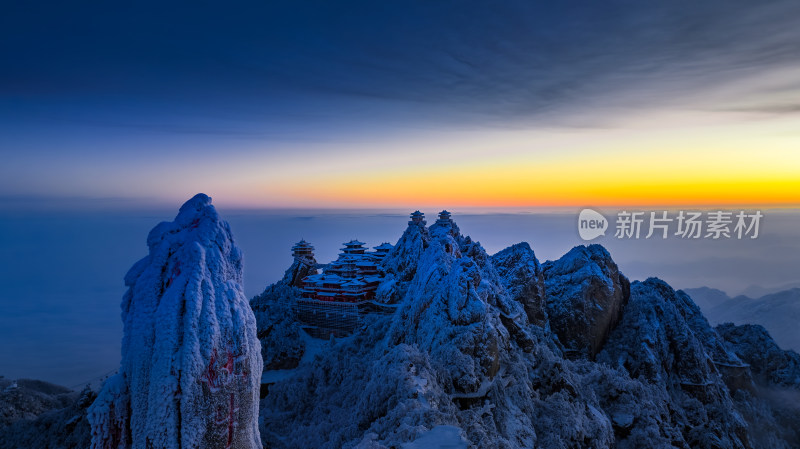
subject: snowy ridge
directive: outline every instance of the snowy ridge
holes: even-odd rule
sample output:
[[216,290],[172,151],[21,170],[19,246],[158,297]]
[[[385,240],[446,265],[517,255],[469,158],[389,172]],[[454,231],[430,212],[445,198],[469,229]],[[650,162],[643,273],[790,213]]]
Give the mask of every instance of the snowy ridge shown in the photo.
[[89,412],[93,448],[191,448],[198,447],[253,448],[261,446],[256,419],[258,411],[258,393],[262,364],[256,332],[256,321],[242,290],[242,256],[235,244],[228,224],[220,219],[208,196],[199,194],[183,205],[174,221],[161,223],[152,230],[148,238],[149,255],[135,264],[124,279],[128,289],[122,301],[124,332],[120,372],[107,381]]
[[[747,364],[708,323],[688,296],[655,279],[629,284],[605,249],[598,245],[576,247],[559,260],[540,264],[527,244],[514,245],[490,257],[478,243],[460,233],[456,224],[444,212],[432,226],[413,219],[381,266],[387,277],[378,290],[378,301],[397,305],[394,315],[367,315],[355,334],[330,341],[314,359],[297,367],[290,377],[277,380],[261,403],[261,429],[266,448],[383,449],[439,444],[476,448],[721,448],[790,448],[795,444],[790,428],[799,426],[800,418],[781,419],[772,403],[760,398]],[[271,347],[291,347],[294,336],[273,332],[277,339],[266,343]],[[264,292],[275,292],[281,282]]]

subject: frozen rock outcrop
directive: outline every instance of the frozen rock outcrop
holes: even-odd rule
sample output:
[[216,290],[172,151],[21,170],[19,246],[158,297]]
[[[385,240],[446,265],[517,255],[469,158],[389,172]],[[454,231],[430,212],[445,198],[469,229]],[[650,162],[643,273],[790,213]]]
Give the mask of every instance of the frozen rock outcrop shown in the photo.
[[551,329],[558,335],[560,341],[564,346],[568,356],[594,358],[619,320],[630,295],[630,284],[627,278],[622,274],[606,249],[599,245],[592,245],[575,247],[558,260],[546,262],[543,267],[547,307]]
[[251,307],[257,319],[257,335],[261,344],[261,352],[265,370],[274,370],[295,368],[305,352],[305,345],[300,335],[301,327],[295,316],[295,312],[292,305],[301,295],[299,288],[292,285],[288,269],[287,275],[280,281],[267,287],[264,292],[250,300]]
[[282,279],[266,288],[264,292],[249,301],[256,316],[258,327],[258,337],[261,343],[262,351],[262,357],[265,371],[296,368],[305,351],[305,344],[300,335],[300,326],[296,319],[295,312],[293,305],[301,296],[302,280],[307,276],[317,273],[317,263],[312,251],[313,247],[303,239],[293,247],[294,252],[293,263],[286,271]]
[[528,243],[522,242],[509,247],[497,253],[491,257],[492,263],[509,298],[522,304],[529,322],[541,326],[545,326],[548,320],[545,299],[544,277],[542,267]]
[[[662,391],[673,412],[663,426],[679,429],[681,443],[693,447],[748,448],[750,444],[746,422],[736,410],[722,377],[716,368],[712,357],[717,345],[707,342],[709,338],[720,339],[705,322],[706,329],[693,329],[685,315],[691,311],[682,311],[688,296],[677,294],[667,283],[655,278],[651,278],[643,282],[632,282],[630,299],[621,320],[598,357],[598,361],[626,370],[632,378],[638,378]],[[742,365],[735,355],[725,352],[730,361]]]
[[715,327],[728,348],[749,365],[755,386],[745,394],[738,395],[737,406],[751,423],[752,433],[758,447],[800,447],[800,355],[793,351],[781,349],[771,337],[764,327],[757,325],[735,325],[728,323]]
[[178,448],[222,448],[253,449],[261,447],[257,424],[259,388],[262,364],[256,330],[256,320],[242,291],[242,254],[234,242],[229,225],[220,219],[208,196],[200,193],[184,204],[173,222],[162,222],[151,231],[147,240],[150,254],[135,264],[124,278],[128,289],[121,304],[124,329],[121,366],[118,373],[106,382],[89,412],[93,448],[173,449]]
[[764,327],[759,325],[743,325],[737,326],[730,323],[725,323],[716,327],[716,331],[721,335],[730,350],[750,366],[751,371],[758,382],[762,384],[796,389],[800,392],[800,356],[794,351],[781,349],[771,337]]
[[294,253],[292,265],[286,270],[280,283],[287,286],[296,287],[301,287],[303,279],[307,276],[317,273],[317,262],[312,252],[313,248],[307,241],[303,240],[295,245],[293,249]]
[[383,260],[381,268],[386,275],[386,279],[377,292],[377,298],[380,302],[389,303],[396,303],[404,297],[407,284],[415,276],[419,261],[430,242],[430,237],[423,214],[417,211],[412,215],[407,227],[396,244]]

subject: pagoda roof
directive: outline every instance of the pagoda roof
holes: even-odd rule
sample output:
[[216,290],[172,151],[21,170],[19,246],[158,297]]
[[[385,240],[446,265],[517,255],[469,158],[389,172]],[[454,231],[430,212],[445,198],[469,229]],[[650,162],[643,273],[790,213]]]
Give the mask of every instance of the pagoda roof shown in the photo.
[[387,242],[385,242],[381,244],[372,248],[379,250],[385,249],[388,250],[392,249],[395,247],[393,245]]
[[309,243],[304,240],[302,240],[293,245],[292,249],[301,248],[309,248],[313,249],[313,246]]
[[348,242],[344,243],[345,246],[361,246],[365,244],[365,243],[354,239]]
[[342,286],[362,286],[366,283],[357,279],[353,279],[349,281],[342,284]]

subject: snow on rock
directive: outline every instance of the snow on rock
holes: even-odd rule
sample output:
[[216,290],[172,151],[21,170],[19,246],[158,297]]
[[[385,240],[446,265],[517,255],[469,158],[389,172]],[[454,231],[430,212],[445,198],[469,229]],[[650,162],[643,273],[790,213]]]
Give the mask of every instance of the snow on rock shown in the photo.
[[440,425],[433,428],[429,431],[423,434],[412,443],[406,443],[402,445],[402,449],[468,449],[468,444],[460,435],[460,428],[453,426]]
[[128,289],[121,304],[124,329],[121,366],[118,373],[106,382],[89,412],[93,448],[164,448],[222,448],[253,449],[261,446],[257,424],[259,384],[262,364],[256,330],[256,320],[242,291],[242,254],[234,242],[229,225],[220,219],[208,196],[199,193],[184,204],[173,222],[162,222],[153,229],[147,239],[149,254],[133,266],[124,279]]
[[[47,411],[39,415],[34,419],[20,419],[8,426],[0,425],[0,449],[72,449],[89,447],[91,442],[90,427],[87,421],[87,409],[94,400],[97,394],[87,387],[79,393],[69,391],[68,396],[73,399],[65,406]],[[59,400],[67,398],[57,391],[67,389],[44,382],[19,379],[20,389],[49,396],[55,394]],[[5,409],[4,398],[0,398],[0,409]]]
[[[700,331],[693,330],[681,311],[689,296],[677,294],[669,285],[659,279],[651,278],[643,282],[634,282],[631,286],[631,296],[621,321],[612,333],[597,359],[612,366],[625,369],[632,378],[638,378],[662,391],[672,410],[666,425],[681,430],[681,440],[693,447],[747,448],[750,443],[744,419],[735,409],[727,388],[715,365],[706,339],[712,337],[719,339],[707,323],[703,322],[705,328]],[[728,354],[732,361],[742,364],[733,354]]]
[[544,277],[542,268],[533,251],[527,243],[523,242],[509,247],[497,253],[491,257],[491,261],[499,276],[509,298],[523,305],[526,314],[529,322],[541,326],[545,326],[548,320],[545,299]]
[[33,419],[47,411],[62,408],[74,401],[76,393],[65,387],[37,380],[23,379],[9,380],[0,375],[0,429],[22,419]]
[[730,323],[725,323],[716,327],[716,331],[720,334],[731,351],[748,364],[755,378],[762,384],[791,388],[800,390],[800,355],[791,350],[782,350],[775,342],[763,326],[757,325],[743,325],[737,326]]
[[674,300],[676,308],[687,324],[699,339],[708,355],[713,359],[716,366],[745,366],[741,359],[733,352],[727,348],[723,339],[711,326],[699,308],[685,292],[679,290],[675,292]]
[[619,320],[630,294],[630,284],[626,277],[622,275],[606,249],[599,245],[594,244],[589,246],[577,246],[557,261],[548,261],[543,265],[544,279],[550,325],[569,355],[588,357],[592,359],[599,352],[611,331]]
[[704,350],[711,359],[716,369],[721,375],[728,388],[733,391],[740,390],[750,390],[754,388],[752,376],[747,364],[732,351],[727,348],[724,339],[713,329],[700,309],[684,291],[678,290],[675,294],[675,304],[678,311],[682,316],[687,324],[703,346]]
[[293,286],[285,279],[267,287],[263,293],[251,299],[250,303],[257,320],[257,333],[261,346],[261,353],[264,365],[264,370],[282,370],[295,368],[305,353],[305,344],[301,336],[302,331],[300,325],[296,320],[292,305],[300,296],[299,288]]
[[[413,344],[430,354],[433,362],[442,364],[448,376],[447,383],[453,386],[453,392],[475,392],[486,377],[492,377],[499,369],[499,357],[498,346],[508,335],[503,335],[498,313],[489,309],[489,304],[495,303],[500,288],[489,269],[488,256],[478,244],[459,235],[454,222],[431,225],[429,243],[416,262],[416,273],[408,285],[405,299],[389,332],[393,343]],[[419,329],[421,332],[408,332],[408,329]]]
[[418,262],[430,241],[430,236],[426,227],[426,222],[424,220],[417,222],[410,221],[406,229],[396,244],[383,260],[380,266],[387,276],[376,294],[378,301],[386,303],[394,303],[402,299],[405,293],[403,289],[416,274]]
[[723,338],[729,349],[749,365],[756,387],[736,396],[737,407],[751,424],[753,438],[759,447],[800,447],[800,355],[791,350],[785,351],[781,349],[761,325],[746,325],[736,326],[730,323],[716,326],[716,330]]
[[281,279],[280,283],[284,285],[298,288],[302,286],[302,280],[307,276],[317,273],[316,265],[317,265],[316,259],[311,255],[306,255],[302,257],[295,257],[291,266],[286,270],[283,278]]
[[[296,320],[293,305],[301,296],[302,281],[306,276],[317,274],[317,262],[313,255],[305,255],[301,257],[295,256],[292,265],[286,270],[282,279],[266,288],[265,291],[250,300],[250,304],[256,317],[258,337],[261,343],[264,366],[264,371],[281,370],[287,370],[295,368],[303,357],[306,347],[300,324]],[[267,375],[267,379],[279,375],[275,373]]]

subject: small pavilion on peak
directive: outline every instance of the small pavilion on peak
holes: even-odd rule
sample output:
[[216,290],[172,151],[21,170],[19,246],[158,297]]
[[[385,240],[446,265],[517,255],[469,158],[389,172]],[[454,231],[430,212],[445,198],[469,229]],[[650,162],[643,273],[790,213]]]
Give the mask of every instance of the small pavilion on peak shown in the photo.
[[439,214],[438,216],[437,223],[452,223],[451,217],[451,213],[446,210],[442,210]]
[[410,214],[411,219],[408,223],[409,225],[413,225],[424,226],[426,223],[424,215],[425,214],[417,210]]
[[297,243],[292,247],[292,254],[294,258],[313,258],[314,256],[313,252],[314,248],[311,244],[307,242],[303,239]]

